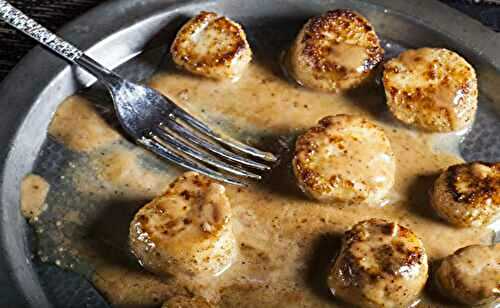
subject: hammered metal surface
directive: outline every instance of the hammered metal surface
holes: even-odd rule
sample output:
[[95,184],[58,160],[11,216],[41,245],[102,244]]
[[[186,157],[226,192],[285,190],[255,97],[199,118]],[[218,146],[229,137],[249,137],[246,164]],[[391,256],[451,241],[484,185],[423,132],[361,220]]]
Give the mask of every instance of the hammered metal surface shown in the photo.
[[480,160],[489,162],[498,161],[500,158],[500,120],[498,107],[497,107],[490,103],[485,99],[480,99],[480,103],[475,122],[471,131],[465,138],[461,145],[460,152],[467,161]]
[[63,270],[57,266],[39,262],[37,265],[37,271],[43,286],[53,301],[52,303],[55,308],[61,307],[90,308],[109,308],[109,306],[87,280],[82,279],[80,275],[73,272]]

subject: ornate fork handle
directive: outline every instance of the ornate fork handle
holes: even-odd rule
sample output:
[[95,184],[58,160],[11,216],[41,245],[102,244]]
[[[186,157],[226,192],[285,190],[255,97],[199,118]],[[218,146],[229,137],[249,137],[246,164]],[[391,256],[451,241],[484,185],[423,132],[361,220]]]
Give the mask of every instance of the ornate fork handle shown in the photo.
[[82,56],[83,52],[68,42],[65,41],[11,5],[11,4],[4,0],[0,0],[0,18],[9,24],[57,53],[71,62],[74,62]]
[[107,85],[115,80],[116,76],[113,72],[86,55],[85,53],[70,43],[64,40],[41,25],[13,6],[8,2],[4,0],[0,0],[0,19],[47,47],[51,51],[72,63],[77,64],[96,77]]

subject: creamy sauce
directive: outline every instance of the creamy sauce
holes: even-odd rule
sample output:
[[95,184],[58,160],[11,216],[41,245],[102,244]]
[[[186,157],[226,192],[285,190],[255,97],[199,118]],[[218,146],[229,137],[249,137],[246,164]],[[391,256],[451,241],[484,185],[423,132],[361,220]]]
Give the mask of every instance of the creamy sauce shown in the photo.
[[89,156],[90,159],[87,167],[91,169],[90,172],[96,175],[96,181],[88,181],[89,174],[84,172],[77,172],[74,177],[75,187],[78,191],[85,193],[91,193],[104,197],[112,191],[117,189],[124,192],[123,196],[129,199],[152,199],[162,192],[170,182],[170,178],[162,174],[154,173],[144,169],[141,165],[141,156],[153,155],[140,148],[128,148],[118,145],[114,145],[108,147],[104,150],[93,153]]
[[63,103],[59,107],[49,128],[49,134],[57,140],[73,150],[87,152],[94,150],[108,143],[119,139],[120,135],[107,124],[95,111],[91,102],[80,97],[70,97]]
[[364,72],[366,69],[366,63],[370,56],[367,51],[366,48],[361,46],[350,44],[344,42],[340,43],[334,44],[332,48],[330,53],[325,57],[330,63],[339,64],[343,66],[349,71],[354,71],[360,73]]
[[387,192],[393,185],[396,166],[389,140],[379,128],[361,118],[347,115],[339,115],[323,118],[315,129],[311,129],[297,139],[293,164],[294,170],[301,187],[317,200],[326,200],[333,201],[337,199],[341,202],[376,204]]
[[[426,69],[424,76],[426,76],[428,80],[423,81],[423,85],[429,83],[434,84],[439,86],[439,88],[426,98],[429,100],[430,106],[434,106],[438,109],[445,110],[447,115],[449,116],[450,123],[452,128],[457,127],[457,113],[456,108],[460,99],[462,99],[462,94],[461,90],[447,84],[440,84],[442,80],[447,77],[442,73],[446,73],[441,67],[442,63],[432,62]],[[401,59],[402,64],[408,68],[417,67],[421,68],[424,65],[420,62],[424,61],[421,54],[414,50],[408,50],[402,54]]]
[[[219,300],[222,307],[287,307],[292,306],[327,307],[346,307],[332,297],[325,283],[331,260],[339,248],[338,240],[345,231],[360,220],[377,217],[394,221],[412,229],[422,240],[431,261],[439,259],[466,245],[491,242],[492,232],[485,228],[457,229],[438,219],[429,206],[428,191],[437,173],[448,166],[463,161],[460,157],[433,149],[433,135],[412,131],[394,122],[387,114],[382,91],[375,88],[365,88],[338,95],[309,91],[285,80],[278,71],[253,62],[237,83],[219,82],[197,78],[170,68],[152,78],[150,84],[173,99],[196,116],[225,132],[242,140],[281,154],[282,162],[263,183],[250,185],[247,189],[226,186],[233,213],[233,228],[239,247],[239,257],[232,267],[206,285],[199,281],[183,282],[160,278],[141,269],[127,247],[128,225],[138,208],[165,189],[167,184],[179,173],[179,169],[162,163],[152,155],[132,145],[119,136],[82,97],[74,96],[62,104],[54,119],[49,133],[69,148],[83,153],[63,166],[61,190],[51,189],[50,219],[33,225],[38,231],[42,259],[87,275],[106,298],[117,307],[154,307],[173,295],[194,292]],[[390,139],[397,163],[396,183],[383,206],[334,205],[317,203],[306,198],[296,186],[289,162],[294,138],[325,116],[340,113],[362,115],[380,125]],[[452,307],[446,303],[424,294],[418,307]],[[78,141],[78,136],[85,136],[85,141]]]
[[38,219],[39,215],[43,213],[43,212],[47,207],[45,200],[49,191],[50,187],[46,180],[39,176],[34,174],[30,174],[25,177],[22,181],[21,186],[21,198],[20,202],[21,206],[21,212],[25,218],[30,219],[28,220]]

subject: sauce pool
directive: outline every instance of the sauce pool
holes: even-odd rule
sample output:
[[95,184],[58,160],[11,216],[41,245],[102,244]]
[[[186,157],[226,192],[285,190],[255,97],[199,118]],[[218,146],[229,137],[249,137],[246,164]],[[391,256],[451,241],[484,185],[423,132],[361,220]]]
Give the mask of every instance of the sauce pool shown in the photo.
[[[176,294],[198,293],[218,301],[221,307],[264,307],[275,306],[346,307],[334,299],[327,288],[326,278],[331,259],[336,255],[341,235],[354,224],[367,218],[385,218],[410,228],[422,239],[431,262],[442,258],[467,245],[492,242],[492,231],[487,228],[458,229],[438,219],[429,205],[428,191],[438,173],[449,166],[464,161],[457,155],[455,143],[440,147],[440,138],[450,140],[446,135],[434,135],[409,129],[395,122],[387,111],[382,90],[370,85],[345,93],[333,94],[310,91],[290,82],[263,64],[253,62],[237,83],[212,81],[192,76],[169,67],[151,78],[149,84],[171,98],[198,118],[243,141],[265,148],[282,156],[281,164],[261,183],[253,184],[246,188],[227,186],[227,194],[232,206],[234,231],[239,247],[239,258],[226,272],[210,281],[210,287],[200,286],[201,282],[164,279],[144,271],[130,254],[127,242],[129,224],[138,208],[163,191],[181,170],[160,161],[153,155],[131,144],[103,119],[89,100],[80,96],[73,96],[62,103],[49,129],[49,135],[74,153],[61,167],[60,176],[52,185],[47,197],[48,208],[32,224],[37,231],[41,259],[86,275],[110,302],[117,307],[154,307]],[[361,115],[381,126],[390,140],[397,161],[395,185],[382,204],[368,206],[320,204],[309,199],[299,191],[295,183],[290,163],[295,137],[324,117],[341,113]],[[417,307],[454,307],[426,292]],[[30,199],[34,196],[23,189],[23,199]]]

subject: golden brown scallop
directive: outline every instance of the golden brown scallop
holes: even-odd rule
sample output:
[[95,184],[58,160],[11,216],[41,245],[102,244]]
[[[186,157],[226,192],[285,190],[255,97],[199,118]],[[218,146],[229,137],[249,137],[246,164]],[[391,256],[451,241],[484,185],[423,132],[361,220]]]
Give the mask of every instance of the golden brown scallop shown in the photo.
[[236,244],[231,225],[231,208],[223,187],[206,177],[193,172],[188,172],[176,179],[164,194],[156,198],[138,211],[130,225],[130,246],[134,254],[145,268],[155,273],[166,275],[176,275],[180,274],[195,275],[202,274],[215,276],[221,273],[231,265],[236,255]]
[[446,296],[460,303],[473,306],[478,305],[489,304],[496,300],[500,300],[500,244],[496,244],[491,246],[474,245],[462,248],[457,251],[443,260],[436,271],[435,276],[435,280],[439,290]]
[[287,61],[289,73],[301,84],[309,88],[334,92],[341,90],[353,88],[369,77],[373,68],[382,61],[384,52],[377,36],[369,22],[362,16],[356,12],[345,9],[338,9],[310,19],[303,27],[296,38],[289,52]]
[[174,296],[165,302],[162,306],[162,308],[213,308],[214,306],[212,305],[204,299],[200,297]]
[[375,203],[381,200],[394,184],[395,161],[389,140],[382,129],[364,118],[350,115],[327,116],[319,121],[318,125],[310,129],[298,138],[293,161],[293,168],[299,187],[307,194],[317,200],[326,202],[369,203]]
[[171,53],[174,62],[181,67],[195,74],[216,79],[237,79],[242,73],[250,62],[252,57],[252,53],[243,28],[237,23],[228,18],[215,13],[203,11],[188,21],[179,31],[171,47]]
[[396,223],[386,221],[382,219],[371,219],[358,223],[344,235],[341,250],[328,276],[328,284],[332,293],[344,301],[357,306],[366,308],[377,307],[407,307],[416,301],[419,294],[425,285],[428,275],[428,269],[427,256],[423,245],[419,238],[410,230]]
[[476,73],[473,67],[461,56],[449,50],[441,48],[422,48],[414,50],[408,50],[402,53],[397,57],[385,63],[384,68],[383,80],[388,106],[393,115],[402,122],[413,125],[425,130],[437,132],[446,132],[460,130],[470,126],[474,120],[478,102],[477,98],[478,94]]
[[452,224],[461,227],[476,227],[488,224],[500,216],[500,163],[471,162],[452,166],[442,173],[436,181],[432,190],[431,201],[432,206],[436,211],[439,216]]

